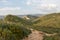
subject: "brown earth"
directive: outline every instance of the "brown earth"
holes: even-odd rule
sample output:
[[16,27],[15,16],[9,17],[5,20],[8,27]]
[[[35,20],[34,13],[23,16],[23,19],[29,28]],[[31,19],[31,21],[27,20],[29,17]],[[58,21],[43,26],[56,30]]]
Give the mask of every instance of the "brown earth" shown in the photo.
[[22,40],[43,40],[43,33],[39,31],[35,30],[34,29],[30,35],[27,35],[29,36]]

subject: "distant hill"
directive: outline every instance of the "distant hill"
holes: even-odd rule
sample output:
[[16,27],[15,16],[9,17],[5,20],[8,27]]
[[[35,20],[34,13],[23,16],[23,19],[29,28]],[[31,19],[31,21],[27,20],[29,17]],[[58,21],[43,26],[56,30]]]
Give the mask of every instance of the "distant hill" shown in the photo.
[[28,15],[27,15],[23,17],[24,19],[28,20],[32,20],[38,18],[38,16]]
[[32,16],[37,17],[42,16],[47,14],[28,14],[26,15],[15,15],[17,16],[23,18],[21,17],[28,16]]
[[3,19],[5,17],[2,15],[0,15],[0,19]]
[[[30,17],[31,16],[38,17],[39,16],[43,16],[45,14],[29,14]],[[22,18],[25,16],[29,16],[28,15],[14,15],[19,17]],[[2,19],[7,15],[0,15],[0,19]]]
[[32,14],[32,16],[40,17],[45,15],[47,14]]

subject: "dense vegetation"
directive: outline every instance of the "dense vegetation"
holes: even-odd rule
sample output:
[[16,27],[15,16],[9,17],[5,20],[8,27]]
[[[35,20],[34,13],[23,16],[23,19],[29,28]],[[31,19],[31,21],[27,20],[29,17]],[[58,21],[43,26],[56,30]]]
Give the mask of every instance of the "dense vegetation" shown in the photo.
[[23,38],[28,36],[31,32],[31,31],[24,26],[25,21],[22,21],[24,20],[16,16],[10,15],[6,16],[5,19],[1,20],[0,21],[0,40],[22,40]]

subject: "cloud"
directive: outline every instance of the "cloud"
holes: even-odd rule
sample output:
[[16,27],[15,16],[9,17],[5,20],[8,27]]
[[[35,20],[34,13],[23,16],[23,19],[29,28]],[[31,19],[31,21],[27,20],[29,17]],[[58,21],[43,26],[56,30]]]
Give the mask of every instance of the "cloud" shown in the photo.
[[57,5],[55,4],[41,4],[36,6],[33,8],[38,14],[38,12],[41,13],[47,13],[56,12],[57,10]]
[[44,4],[38,5],[37,4],[36,9],[48,9],[49,10],[58,8],[57,7],[57,5],[55,4],[50,4],[52,3],[48,4]]
[[22,8],[18,7],[3,7],[5,8],[0,8],[0,11],[4,11],[13,10],[20,10]]
[[37,5],[36,4],[41,2],[41,0],[27,0],[26,4],[29,5],[35,5],[33,4]]
[[0,2],[8,2],[8,0],[0,0]]
[[32,7],[32,12],[36,13],[40,13],[38,12],[42,13],[47,12],[45,13],[50,12],[56,12],[57,10],[57,0],[30,0],[30,3]]
[[27,2],[27,5],[31,5],[31,2]]
[[1,5],[5,5],[5,6],[9,5],[13,5],[13,3],[11,1],[7,0],[0,0]]
[[0,0],[1,4],[4,5],[13,5],[7,0]]
[[25,3],[28,5],[31,5],[32,4],[31,0],[29,0]]
[[40,3],[42,1],[40,0],[32,0],[33,3]]
[[16,14],[20,13],[21,7],[3,7],[5,8],[0,8],[0,15],[4,15],[11,14]]
[[51,9],[52,8],[56,8],[57,4],[55,4],[55,1],[49,0],[31,0],[32,4],[32,7],[36,8],[36,7],[40,9],[41,8],[46,8]]

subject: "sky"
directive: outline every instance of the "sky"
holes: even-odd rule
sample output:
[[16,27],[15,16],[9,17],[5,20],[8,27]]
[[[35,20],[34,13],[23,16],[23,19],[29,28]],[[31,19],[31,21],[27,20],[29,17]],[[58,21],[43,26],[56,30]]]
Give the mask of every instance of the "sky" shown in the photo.
[[20,15],[33,14],[48,14],[56,12],[60,12],[60,0],[0,0],[0,15],[5,15],[9,14]]

